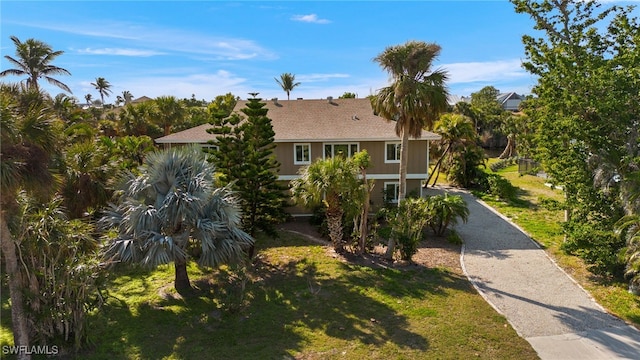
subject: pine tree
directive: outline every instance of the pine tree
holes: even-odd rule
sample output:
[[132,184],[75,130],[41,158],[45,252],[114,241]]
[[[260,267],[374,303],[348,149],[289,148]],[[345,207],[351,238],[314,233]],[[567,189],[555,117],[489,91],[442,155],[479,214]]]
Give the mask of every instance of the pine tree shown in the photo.
[[[212,159],[220,175],[220,180],[225,184],[232,184],[232,189],[238,192],[243,212],[243,229],[253,237],[259,230],[271,236],[277,236],[275,225],[287,218],[283,208],[286,206],[285,187],[277,183],[277,175],[280,164],[275,158],[274,150],[276,146],[274,142],[275,132],[267,115],[268,109],[264,108],[266,104],[256,97],[258,93],[251,93],[252,97],[241,111],[247,118],[235,113],[224,119],[213,119],[214,128],[209,131],[217,135],[216,140],[212,143],[219,148],[212,152]],[[250,255],[254,252],[251,248]]]

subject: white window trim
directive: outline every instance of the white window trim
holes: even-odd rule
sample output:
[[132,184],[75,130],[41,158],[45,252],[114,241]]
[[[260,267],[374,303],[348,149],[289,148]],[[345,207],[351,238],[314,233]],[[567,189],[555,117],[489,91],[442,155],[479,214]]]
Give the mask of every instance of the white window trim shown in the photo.
[[205,143],[200,145],[202,149],[207,149],[217,151],[219,150],[219,146],[214,144]]
[[[332,154],[334,151],[334,146],[337,145],[348,145],[350,150],[350,145],[356,144],[356,152],[360,152],[360,143],[358,142],[324,142],[323,141],[322,146],[323,159],[326,159],[326,155],[325,148],[326,145],[332,145]],[[350,155],[353,156],[353,155],[354,154]]]
[[[293,150],[293,155],[294,165],[306,165],[311,164],[312,155],[311,154],[311,144],[309,143],[294,143]],[[297,158],[297,152],[296,150],[297,146],[307,146],[309,150],[308,152],[309,156],[309,160],[298,161]]]
[[[399,182],[397,181],[393,181],[395,182],[384,182],[383,184],[383,188],[385,191],[385,196],[386,194],[386,190],[388,185],[396,185],[398,188],[399,191]],[[398,203],[398,195],[400,194],[396,194],[394,198],[390,200],[390,203]]]
[[401,142],[393,141],[388,141],[390,142],[385,142],[384,147],[385,151],[384,158],[384,163],[400,163],[400,159],[399,158],[396,160],[388,160],[388,155],[387,146],[390,144],[394,144],[398,146],[402,145],[401,144]]

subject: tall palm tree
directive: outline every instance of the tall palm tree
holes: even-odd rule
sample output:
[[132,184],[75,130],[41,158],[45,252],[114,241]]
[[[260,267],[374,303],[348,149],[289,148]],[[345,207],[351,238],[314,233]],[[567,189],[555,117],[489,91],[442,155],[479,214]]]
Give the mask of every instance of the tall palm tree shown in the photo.
[[102,105],[104,106],[104,97],[110,95],[112,91],[110,89],[112,85],[104,78],[102,77],[97,77],[95,83],[91,83],[99,93],[101,98]]
[[[441,47],[434,43],[427,43],[416,41],[410,41],[405,44],[388,47],[373,60],[378,63],[390,74],[392,81],[390,85],[379,90],[377,94],[371,97],[372,106],[375,112],[387,120],[396,122],[395,130],[397,135],[401,138],[401,148],[399,172],[399,201],[406,197],[406,179],[409,150],[409,137],[420,138],[423,128],[431,129],[438,116],[447,109],[447,103],[448,91],[445,83],[448,77],[446,71],[440,69],[432,70],[433,61],[438,57]],[[395,246],[395,239],[390,239],[386,255],[387,260],[392,258]]]
[[440,69],[432,71],[432,64],[439,54],[441,48],[438,44],[410,41],[403,45],[392,46],[387,48],[373,60],[379,63],[392,77],[392,84],[379,90],[377,94],[371,98],[374,111],[386,119],[396,122],[395,130],[397,135],[402,138],[401,149],[399,199],[406,197],[406,165],[408,161],[408,144],[409,137],[419,138],[424,128],[431,129],[440,114],[446,110],[448,91],[445,84],[447,73]]
[[91,105],[92,100],[93,96],[90,94],[86,94],[85,97],[84,97],[87,103],[87,105]]
[[293,89],[299,85],[300,85],[300,82],[295,82],[295,75],[294,75],[290,73],[285,73],[281,74],[280,79],[274,78],[276,81],[282,88],[286,93],[287,95],[287,99],[289,100],[290,93]]
[[13,69],[8,69],[0,72],[0,78],[8,75],[17,76],[27,76],[26,84],[30,88],[38,90],[38,79],[43,78],[48,82],[70,93],[73,93],[68,86],[51,76],[52,75],[71,75],[68,70],[52,65],[51,62],[60,55],[64,53],[63,51],[53,51],[50,45],[38,40],[32,39],[28,39],[23,43],[15,36],[10,37],[16,48],[16,59],[8,55],[3,56],[12,64],[17,67]]
[[120,200],[100,221],[105,227],[116,229],[119,234],[111,242],[105,254],[107,258],[114,261],[137,262],[152,267],[173,262],[175,269],[175,288],[180,291],[191,289],[186,264],[193,257],[197,257],[199,265],[215,267],[221,264],[240,259],[246,250],[255,241],[241,229],[241,215],[235,196],[226,188],[216,188],[215,183],[215,169],[206,159],[200,148],[196,146],[189,146],[152,153],[148,156],[139,176],[130,175]]
[[358,178],[359,169],[349,160],[341,156],[336,156],[331,158],[316,161],[310,165],[300,169],[300,177],[292,181],[292,193],[296,201],[306,206],[320,204],[325,205],[330,239],[331,238],[335,251],[341,251],[343,235],[342,228],[342,218],[344,214],[343,201],[361,188]]
[[[9,292],[12,304],[11,308],[14,339],[15,346],[29,346],[29,326],[24,310],[23,292],[25,284],[20,271],[15,241],[8,226],[11,217],[16,214],[18,193],[23,189],[34,195],[42,195],[45,190],[51,188],[53,182],[49,167],[49,161],[56,148],[57,137],[52,115],[44,102],[33,101],[31,106],[27,108],[20,107],[20,96],[32,98],[32,92],[40,93],[34,87],[18,90],[2,84],[0,90],[0,154],[0,241],[5,263],[6,272],[8,276]],[[22,354],[19,359],[30,358],[29,354]]]
[[186,113],[184,106],[180,103],[176,97],[172,96],[160,96],[155,99],[156,106],[158,111],[155,120],[158,126],[162,128],[165,136],[170,134],[172,126],[177,125],[185,121]]

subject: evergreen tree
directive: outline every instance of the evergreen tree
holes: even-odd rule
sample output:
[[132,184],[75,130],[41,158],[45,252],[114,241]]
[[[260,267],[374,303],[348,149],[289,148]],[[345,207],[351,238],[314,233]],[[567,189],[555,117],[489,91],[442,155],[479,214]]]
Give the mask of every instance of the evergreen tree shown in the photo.
[[[229,117],[224,119],[214,119],[214,128],[209,131],[218,135],[213,143],[218,146],[217,150],[212,152],[213,160],[220,174],[220,180],[225,184],[231,184],[232,188],[239,194],[241,206],[243,211],[243,226],[245,231],[253,236],[258,231],[262,231],[271,236],[276,236],[275,224],[285,219],[286,215],[284,208],[286,204],[285,193],[286,188],[277,183],[277,174],[280,164],[276,161],[274,153],[275,146],[274,141],[275,132],[267,115],[268,110],[256,93],[251,93],[252,97],[241,111],[245,115],[246,119],[238,114],[233,114]],[[254,251],[252,247],[250,254]]]

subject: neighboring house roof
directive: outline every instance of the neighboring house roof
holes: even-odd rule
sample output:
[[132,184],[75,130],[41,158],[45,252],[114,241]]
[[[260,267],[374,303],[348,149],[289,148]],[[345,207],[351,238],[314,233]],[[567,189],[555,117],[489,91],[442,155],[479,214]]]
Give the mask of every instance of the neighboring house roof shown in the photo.
[[[360,99],[284,100],[273,100],[264,101],[268,110],[267,116],[271,119],[275,134],[274,142],[327,142],[356,141],[396,141],[400,139],[395,132],[395,122],[388,121],[374,114],[369,99]],[[156,139],[156,143],[202,143],[214,139],[215,135],[205,132],[212,125],[206,124]],[[432,132],[423,131],[421,139],[426,140],[439,140],[440,136]],[[245,107],[247,100],[240,100],[233,111],[238,112]]]
[[[525,98],[525,97],[514,92],[510,92],[506,93],[499,93],[496,97],[496,99],[505,110],[517,111],[519,105]],[[448,95],[448,104],[453,106],[459,102],[464,102],[471,103],[471,97],[460,96],[456,95]]]
[[129,102],[133,104],[139,103],[143,103],[144,102],[153,100],[153,99],[146,96],[142,96],[138,98],[131,101]]
[[506,110],[517,111],[520,103],[524,100],[524,96],[519,95],[513,91],[508,93],[501,93],[497,96],[497,100],[502,106]]

